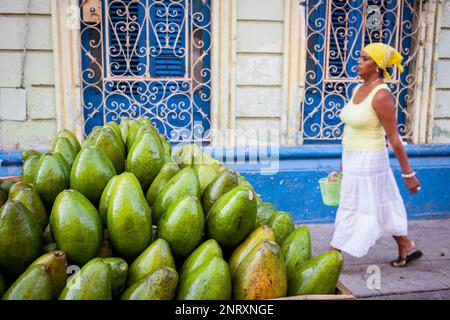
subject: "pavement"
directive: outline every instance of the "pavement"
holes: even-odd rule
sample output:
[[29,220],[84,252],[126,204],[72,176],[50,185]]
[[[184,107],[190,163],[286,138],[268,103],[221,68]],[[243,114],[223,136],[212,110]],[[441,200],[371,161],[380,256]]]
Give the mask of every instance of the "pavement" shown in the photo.
[[[380,238],[376,244],[372,247],[367,255],[361,258],[356,258],[344,253],[344,266],[339,280],[350,290],[357,299],[416,300],[450,300],[450,219],[436,219],[434,220],[411,220],[408,224],[409,237],[415,241],[417,248],[423,252],[423,257],[402,268],[394,268],[390,266],[390,261],[396,259],[398,254],[396,244],[393,238],[389,237]],[[311,232],[312,254],[317,255],[328,249],[334,230],[334,224],[307,224]]]

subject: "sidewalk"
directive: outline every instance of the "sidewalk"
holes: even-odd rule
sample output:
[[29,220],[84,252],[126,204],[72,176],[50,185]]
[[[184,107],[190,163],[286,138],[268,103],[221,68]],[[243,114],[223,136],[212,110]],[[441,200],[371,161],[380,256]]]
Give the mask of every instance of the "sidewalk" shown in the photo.
[[[415,220],[409,221],[409,236],[416,242],[416,246],[425,254],[422,258],[403,268],[394,268],[390,266],[389,262],[397,257],[397,249],[394,239],[387,237],[379,239],[375,246],[371,248],[367,256],[357,259],[344,253],[345,262],[340,280],[347,288],[351,290],[357,299],[402,299],[406,300],[415,299],[450,299],[450,219],[438,219],[434,220]],[[313,255],[317,255],[328,249],[334,230],[334,224],[307,224],[311,232]],[[368,285],[368,279],[374,280],[374,270],[380,270],[379,289],[375,288],[371,289],[369,287],[374,287],[374,282],[370,280]]]

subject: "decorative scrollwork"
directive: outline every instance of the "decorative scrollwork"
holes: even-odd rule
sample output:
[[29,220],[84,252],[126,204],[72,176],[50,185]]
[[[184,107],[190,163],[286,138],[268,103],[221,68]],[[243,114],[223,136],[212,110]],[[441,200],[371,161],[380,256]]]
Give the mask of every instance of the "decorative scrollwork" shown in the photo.
[[409,124],[413,123],[409,109],[415,98],[415,61],[418,51],[418,44],[421,4],[413,0],[336,0],[332,1],[311,0],[307,1],[307,51],[304,101],[302,103],[302,130],[305,143],[310,143],[324,141],[337,142],[341,139],[343,124],[339,117],[340,111],[349,99],[354,87],[358,83],[356,66],[362,47],[371,42],[384,42],[396,48],[405,58],[403,64],[405,68],[405,72],[401,74],[396,70],[388,84],[396,99],[396,105],[399,133],[406,139],[410,139],[412,135],[412,128]]
[[[88,134],[94,126],[110,121],[119,121],[121,117],[137,118],[143,116],[150,116],[154,125],[172,141],[209,141],[211,90],[211,0],[103,0],[102,5],[102,20],[93,24],[81,18],[80,40],[82,61],[82,106],[84,118],[84,134]],[[86,0],[80,0],[81,7]]]

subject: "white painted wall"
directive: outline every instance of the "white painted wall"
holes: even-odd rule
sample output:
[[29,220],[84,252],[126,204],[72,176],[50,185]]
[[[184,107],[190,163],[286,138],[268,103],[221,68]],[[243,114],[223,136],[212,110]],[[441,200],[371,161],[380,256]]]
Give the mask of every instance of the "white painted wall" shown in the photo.
[[[243,135],[242,139],[235,139],[231,144],[257,144],[266,140],[267,133],[255,134],[255,129],[275,130],[275,135],[270,138],[274,144],[286,140],[287,128],[292,128],[290,117],[297,119],[299,107],[296,99],[288,99],[289,94],[296,96],[296,91],[291,94],[288,88],[295,87],[300,79],[290,79],[292,58],[287,55],[290,51],[290,44],[299,38],[285,36],[293,32],[292,28],[287,22],[287,0],[235,0],[236,11],[221,22],[236,26],[229,29],[230,35],[229,46],[233,51],[222,58],[230,60],[227,68],[221,68],[214,77],[220,77],[232,73],[230,84],[231,88],[219,88],[227,94],[222,98],[223,104],[213,114],[213,120],[229,122],[224,128],[238,130]],[[27,10],[28,0],[0,0],[0,74],[0,150],[12,150],[30,148],[46,149],[50,147],[51,140],[56,133],[54,61],[53,49],[50,0],[30,0]],[[437,72],[436,101],[433,117],[433,142],[450,143],[450,106],[445,102],[450,101],[450,5],[443,13],[439,45],[439,58]],[[66,112],[60,111],[61,117],[65,116],[70,120]],[[74,68],[79,68],[73,63],[66,63]],[[294,84],[286,83],[286,78],[292,80]],[[26,50],[24,58],[23,54],[24,41]],[[68,111],[62,107],[58,110]]]
[[50,0],[0,0],[0,7],[0,145],[0,149],[9,151],[29,148],[46,149],[51,146],[51,142],[56,132],[55,98],[54,91],[54,73]]
[[435,143],[450,143],[450,3],[444,6],[441,23],[441,29],[439,34],[438,53],[439,61],[438,59],[437,66],[436,100],[434,107],[433,123],[432,142]]
[[280,114],[282,99],[283,65],[284,12],[284,0],[237,0],[236,54],[237,56],[236,77],[236,128],[239,134],[243,134],[249,139],[237,139],[236,144],[240,145],[247,143],[254,145],[258,143],[264,143],[267,139],[267,134],[263,132],[256,136],[255,129],[270,129],[275,130],[275,135],[271,139],[271,143],[279,143],[280,125]]

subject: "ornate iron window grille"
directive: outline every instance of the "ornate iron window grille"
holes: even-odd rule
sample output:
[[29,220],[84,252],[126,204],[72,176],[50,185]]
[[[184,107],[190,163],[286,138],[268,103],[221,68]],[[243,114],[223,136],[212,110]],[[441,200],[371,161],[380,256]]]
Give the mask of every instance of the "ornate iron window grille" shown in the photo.
[[193,141],[209,142],[211,87],[211,0],[101,0],[101,19],[92,20],[83,9],[90,0],[81,0],[80,4],[81,22],[80,40],[81,44],[82,83],[81,94],[84,123],[84,132],[86,136],[95,126],[111,121],[118,121],[122,117],[137,118],[143,116],[151,116],[153,124],[172,142]]
[[405,57],[404,62],[405,72],[401,74],[395,69],[388,84],[396,99],[396,110],[399,134],[406,140],[410,140],[412,135],[412,114],[409,110],[415,99],[416,69],[415,59],[419,48],[418,44],[422,6],[421,1],[409,0],[336,0],[331,1],[317,0],[308,0],[306,4],[307,24],[307,36],[306,81],[304,100],[301,105],[302,115],[302,131],[304,143],[339,143],[342,135],[343,125],[339,117],[340,111],[349,99],[353,88],[360,81],[357,77],[356,69],[360,51],[368,43],[381,41],[394,47]]

